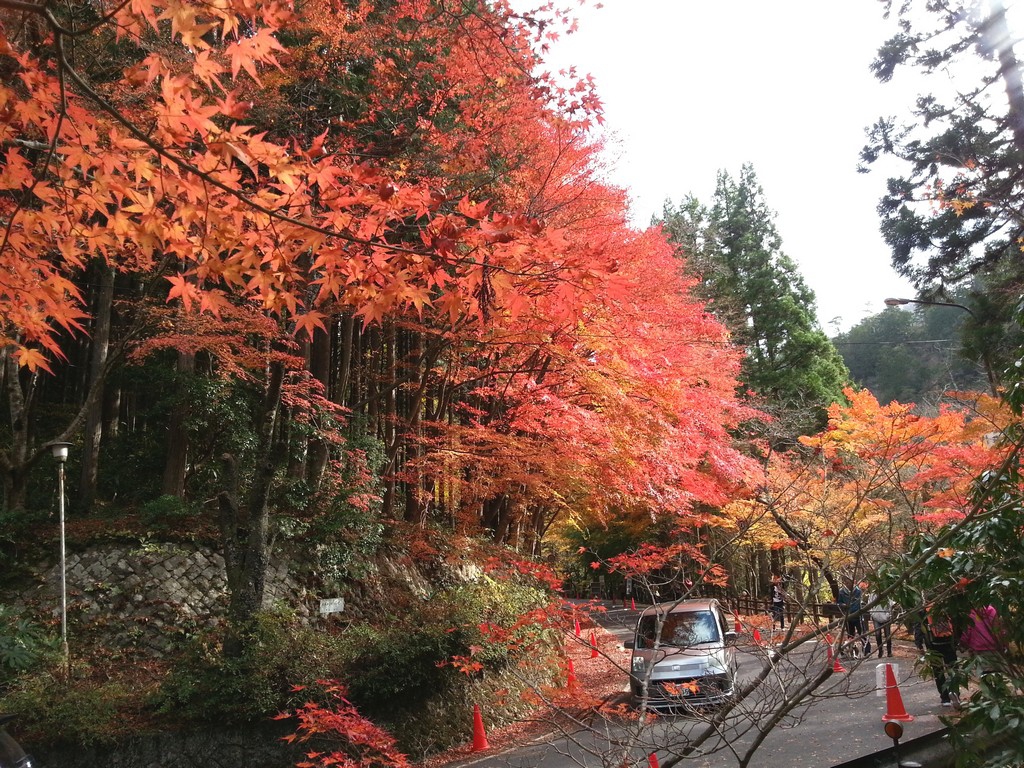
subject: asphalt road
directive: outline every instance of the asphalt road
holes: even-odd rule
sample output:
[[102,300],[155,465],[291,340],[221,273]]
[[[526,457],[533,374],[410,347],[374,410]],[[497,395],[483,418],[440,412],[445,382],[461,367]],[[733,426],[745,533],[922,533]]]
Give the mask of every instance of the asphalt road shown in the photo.
[[[914,670],[915,649],[908,643],[897,643],[894,659],[840,659],[845,672],[834,672],[806,703],[793,710],[766,734],[747,765],[781,768],[832,766],[892,747],[893,741],[883,733],[883,718],[892,703],[900,703],[913,720],[903,723],[903,743],[944,728],[939,717],[952,711],[942,707],[933,681],[921,679]],[[641,729],[624,718],[593,721],[590,728],[567,728],[507,753],[461,762],[460,766],[487,768],[567,768],[649,766],[648,755],[654,750],[660,763],[668,761],[708,727],[705,715],[660,717],[654,726]],[[684,766],[719,768],[741,765],[742,756],[786,701],[806,679],[830,665],[825,644],[809,643],[780,660],[772,661],[772,638],[763,638],[759,646],[745,633],[739,644],[740,683],[751,680],[767,663],[772,668],[766,679],[699,750],[685,759]],[[621,640],[627,639],[639,613],[609,604],[609,611],[597,619]],[[888,661],[894,662],[899,694],[898,702],[890,702],[883,688],[876,688],[876,680],[884,680],[884,671],[876,668]],[[623,699],[628,688],[623,675]]]

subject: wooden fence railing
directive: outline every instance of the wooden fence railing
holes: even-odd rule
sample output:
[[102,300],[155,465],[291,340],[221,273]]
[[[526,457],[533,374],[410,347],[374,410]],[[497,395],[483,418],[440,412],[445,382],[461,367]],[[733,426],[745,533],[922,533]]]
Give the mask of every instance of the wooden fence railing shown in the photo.
[[[798,604],[788,600],[784,605],[785,616],[788,624],[799,615],[816,623],[822,621],[832,620],[840,616],[840,609],[835,603],[809,602]],[[770,612],[770,600],[763,598],[754,598],[747,596],[725,597],[719,598],[726,607],[743,615],[766,613]]]
[[[785,616],[788,624],[797,617],[817,623],[834,620],[840,616],[840,609],[835,603],[823,602],[809,602],[799,603],[789,599],[784,605]],[[738,613],[745,616],[770,613],[770,600],[766,598],[761,598],[746,596],[736,596],[718,595],[717,598],[727,610]],[[637,595],[634,600],[637,609],[641,609],[650,605],[649,598],[645,601],[641,595]],[[632,595],[623,599],[624,603],[630,600]],[[702,598],[710,595],[701,595]],[[662,602],[667,599],[662,597]]]
[[[766,596],[757,597],[730,594],[725,590],[705,587],[692,597],[715,597],[729,610],[744,615],[770,614],[770,599]],[[785,614],[788,625],[798,615],[815,623],[834,620],[840,616],[840,610],[835,603],[825,602],[799,601],[791,598],[785,604]],[[640,584],[635,584],[630,594],[624,596],[619,592],[620,600],[634,599],[638,609],[650,605],[652,600],[663,602],[673,599],[676,595],[666,594],[657,594],[653,595]],[[577,597],[591,597],[595,599],[616,599],[613,595],[618,590],[607,590],[604,584],[595,580],[590,584],[589,589],[578,590]]]

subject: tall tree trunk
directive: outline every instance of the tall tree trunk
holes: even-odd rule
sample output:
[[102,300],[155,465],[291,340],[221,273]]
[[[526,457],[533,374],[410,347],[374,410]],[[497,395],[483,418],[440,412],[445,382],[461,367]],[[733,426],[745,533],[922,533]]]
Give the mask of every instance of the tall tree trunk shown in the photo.
[[[167,455],[163,474],[162,494],[184,499],[189,452],[187,425],[191,410],[189,398],[182,398],[175,406],[170,416],[168,435]],[[179,351],[176,366],[177,374],[182,377],[190,376],[195,370],[195,354]]]
[[493,540],[497,543],[501,543],[508,529],[509,515],[509,497],[505,494],[484,501],[482,509],[482,518],[481,522],[484,529],[490,531]]
[[340,405],[349,405],[357,398],[350,398],[349,391],[352,380],[352,367],[358,332],[355,326],[355,317],[350,313],[346,313],[340,323],[339,341],[337,355],[338,359],[337,370],[337,375],[332,394],[332,401]]
[[91,511],[95,499],[99,462],[99,456],[103,435],[103,419],[105,378],[105,371],[109,350],[114,279],[114,270],[104,262],[97,265],[100,283],[92,337],[92,346],[87,391],[99,387],[99,391],[87,409],[83,439],[82,462],[78,496],[78,502],[83,513]]
[[270,551],[269,530],[269,501],[274,473],[281,456],[280,431],[277,426],[285,370],[281,363],[273,362],[270,366],[257,432],[258,442],[250,491],[243,508],[238,498],[238,468],[233,456],[224,456],[228,486],[218,494],[221,534],[229,594],[228,618],[229,625],[224,644],[224,654],[230,658],[236,658],[242,654],[254,616],[262,605]]
[[10,439],[7,445],[0,445],[0,474],[4,495],[3,499],[6,510],[24,510],[26,499],[27,479],[32,468],[50,453],[50,445],[54,442],[69,442],[82,428],[91,409],[95,408],[103,389],[103,383],[115,361],[120,359],[120,354],[110,355],[97,379],[90,388],[78,409],[59,434],[39,445],[31,430],[32,422],[31,414],[36,395],[38,374],[19,367],[16,361],[7,352],[0,351],[0,364],[4,369],[3,380],[6,386],[10,424]]
[[1019,62],[1012,47],[1016,37],[1012,34],[1006,19],[1006,10],[1002,0],[990,0],[991,17],[990,21],[991,47],[996,51],[1000,67],[999,73],[1003,81],[1008,100],[1009,108],[1008,122],[1014,137],[1014,145],[1018,152],[1024,153],[1024,84]]
[[380,392],[383,409],[380,420],[380,433],[386,447],[388,462],[383,474],[385,486],[383,497],[383,515],[386,519],[394,516],[396,511],[397,491],[398,485],[396,475],[398,464],[398,453],[401,447],[396,421],[396,405],[397,373],[395,341],[395,328],[391,324],[387,329],[387,334],[381,346],[381,364],[382,370]]
[[[422,404],[430,371],[424,369],[422,339],[421,334],[416,331],[409,331],[402,335],[406,340],[403,360],[405,360],[403,381],[416,381],[418,386],[415,392],[409,392],[406,388],[402,389],[403,397],[400,417],[404,424],[404,431],[414,439],[405,439],[405,469],[412,465],[422,452],[416,440],[421,431]],[[405,521],[418,525],[425,525],[428,508],[421,469],[413,469],[412,477],[405,482]]]
[[[332,334],[316,328],[309,349],[309,370],[312,377],[322,384],[324,398],[331,399],[332,395],[330,390]],[[329,458],[329,450],[327,442],[316,433],[309,438],[307,446],[306,481],[315,492],[320,487]]]
[[0,448],[0,471],[3,475],[4,504],[7,510],[23,510],[26,502],[26,484],[30,461],[30,415],[37,374],[23,371],[11,355],[5,353],[3,357],[10,423],[11,436],[8,446]]
[[103,424],[102,431],[105,439],[109,440],[116,437],[120,430],[120,411],[122,390],[119,380],[115,379],[105,383],[103,396],[102,415]]
[[509,544],[514,530],[516,506],[508,495],[501,496],[501,502],[498,506],[498,514],[493,537],[496,544]]

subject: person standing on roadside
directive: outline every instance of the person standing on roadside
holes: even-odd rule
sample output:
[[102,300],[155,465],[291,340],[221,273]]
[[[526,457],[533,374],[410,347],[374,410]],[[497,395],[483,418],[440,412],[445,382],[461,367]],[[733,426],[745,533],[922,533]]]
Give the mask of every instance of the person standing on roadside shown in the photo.
[[[886,599],[875,605],[869,612],[870,619],[874,629],[878,658],[882,657],[884,643],[886,655],[892,658],[892,602]],[[867,596],[866,601],[869,605],[873,600],[873,596]]]
[[925,646],[928,652],[928,662],[932,670],[942,706],[960,709],[959,689],[952,676],[952,668],[957,660],[957,643],[952,618],[932,606],[925,608],[925,620],[923,624],[923,630]]
[[1005,649],[998,626],[998,615],[994,606],[988,605],[982,608],[971,610],[968,617],[969,624],[960,636],[959,645],[970,655],[978,659],[977,665],[982,676],[997,671],[1000,665],[1000,659]]
[[918,651],[925,651],[925,613],[923,609],[917,611],[913,614],[914,618],[912,625],[912,631],[914,640],[914,644]]
[[772,622],[772,629],[778,621],[780,629],[784,630],[785,618],[785,603],[786,593],[783,585],[782,578],[779,574],[775,574],[772,578],[771,608]]
[[848,579],[846,584],[839,591],[837,602],[845,618],[846,625],[847,647],[854,658],[859,657],[861,650],[866,656],[870,651],[870,644],[864,635],[864,625],[863,618],[859,615],[862,608],[863,591],[859,583],[854,583],[852,579]]

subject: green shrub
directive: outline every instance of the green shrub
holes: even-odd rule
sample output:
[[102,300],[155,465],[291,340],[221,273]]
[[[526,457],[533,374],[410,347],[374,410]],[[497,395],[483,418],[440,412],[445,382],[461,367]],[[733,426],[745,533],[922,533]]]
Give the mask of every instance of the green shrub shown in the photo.
[[406,710],[418,707],[433,696],[443,694],[449,687],[451,671],[440,665],[464,648],[457,638],[434,626],[415,627],[405,623],[386,630],[374,630],[367,627],[358,632],[358,642],[351,633],[346,638],[351,644],[346,678],[352,700],[360,710],[373,717],[387,716],[398,710]]
[[[561,645],[552,631],[530,623],[516,627],[522,616],[547,604],[547,595],[541,590],[515,582],[485,578],[440,592],[427,601],[412,604],[401,616],[389,616],[385,629],[351,628],[345,634],[356,654],[349,666],[349,691],[365,712],[386,725],[397,737],[401,750],[419,760],[436,751],[465,741],[471,718],[466,702],[499,702],[486,715],[493,726],[527,715],[531,706],[523,694],[530,689],[551,684],[560,672],[557,657]],[[468,675],[446,662],[458,654],[482,665],[480,671]],[[497,630],[493,635],[484,629],[489,623]]]
[[50,636],[40,627],[13,609],[0,604],[0,686],[8,685],[18,675],[28,671],[48,660],[52,660],[59,651],[59,640],[55,637]]
[[[484,577],[478,581],[457,587],[448,593],[445,608],[452,621],[459,621],[472,636],[469,641],[476,649],[474,658],[493,671],[519,662],[526,655],[534,658],[541,646],[554,647],[557,638],[549,629],[529,622],[517,626],[523,616],[546,605],[549,598],[541,589],[517,583]],[[496,630],[493,634],[487,631],[488,625]]]
[[185,501],[173,495],[163,495],[143,504],[140,509],[140,518],[145,524],[150,525],[179,520],[195,512],[194,507]]
[[201,514],[201,506],[195,503],[187,501],[173,495],[162,495],[141,505],[139,513],[139,519],[147,537],[165,538],[186,536],[190,538],[195,537],[201,528],[196,522]]
[[111,743],[130,732],[129,719],[123,715],[137,705],[134,692],[120,683],[107,681],[97,683],[87,679],[64,680],[48,673],[39,673],[20,677],[18,682],[0,701],[0,710],[19,714],[19,730],[27,734],[30,740],[89,747]]
[[310,509],[311,514],[302,533],[304,540],[314,540],[311,566],[321,581],[329,588],[338,587],[344,580],[365,578],[371,559],[379,550],[384,540],[385,526],[381,518],[381,497],[383,490],[380,474],[385,463],[384,446],[378,439],[356,433],[348,438],[341,458],[327,475]]
[[545,655],[549,636],[546,630],[526,625],[497,640],[480,627],[490,624],[501,629],[513,628],[522,615],[544,604],[546,598],[538,589],[486,579],[440,592],[426,601],[411,604],[403,611],[381,617],[377,627],[354,627],[347,630],[344,639],[350,655],[346,680],[352,697],[362,711],[380,717],[393,718],[396,712],[414,710],[447,693],[465,675],[449,664],[454,656],[470,658],[484,666],[478,676],[486,676],[514,666],[524,657],[535,658]]
[[52,525],[46,518],[53,510],[42,512],[35,510],[4,510],[0,502],[0,584],[6,586],[24,579],[32,572],[28,564],[48,549],[50,539],[39,535],[40,526]]
[[299,625],[290,615],[269,612],[259,614],[254,625],[247,634],[243,655],[239,658],[226,658],[221,650],[219,633],[206,633],[192,639],[163,684],[155,704],[160,712],[176,715],[185,720],[251,721],[269,716],[309,699],[310,691],[295,692],[294,686],[314,686],[317,680],[338,677],[340,656],[335,646],[337,641],[329,634]]

